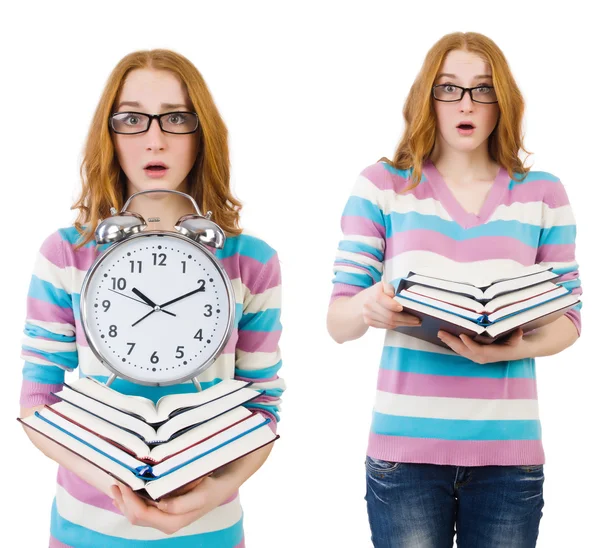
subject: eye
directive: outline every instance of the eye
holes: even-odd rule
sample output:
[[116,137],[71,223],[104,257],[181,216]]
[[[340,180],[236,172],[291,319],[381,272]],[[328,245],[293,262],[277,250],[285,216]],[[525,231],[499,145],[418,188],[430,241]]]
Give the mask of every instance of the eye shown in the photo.
[[443,87],[442,88],[443,91],[449,93],[454,93],[452,92],[456,91],[456,86],[452,84],[446,83],[448,84],[442,84]]
[[[186,121],[185,116],[180,113],[173,113],[169,118],[169,123],[177,125],[183,124]],[[176,120],[180,119],[179,120],[179,121]]]
[[[139,122],[139,118],[137,115],[133,114],[128,114],[124,119],[125,123],[128,125],[135,125]],[[133,119],[134,121],[132,122],[131,120]]]
[[492,89],[491,86],[487,86],[483,85],[485,86],[480,86],[476,88],[476,91],[480,93],[484,93],[485,94],[490,93],[491,89]]

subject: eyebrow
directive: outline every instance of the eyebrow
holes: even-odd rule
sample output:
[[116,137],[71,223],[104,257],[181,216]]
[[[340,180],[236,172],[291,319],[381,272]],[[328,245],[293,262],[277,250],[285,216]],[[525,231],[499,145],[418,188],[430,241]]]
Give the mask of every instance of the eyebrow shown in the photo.
[[[442,73],[438,75],[437,79],[438,79],[443,77],[458,78],[455,74],[443,73]],[[477,75],[473,78],[476,79],[481,79],[492,78],[492,75],[488,74],[484,74],[486,75]]]
[[[188,107],[187,105],[183,104],[165,103],[161,103],[161,109],[169,109],[178,108],[182,107],[187,109]],[[141,107],[140,103],[136,101],[121,101],[117,107],[118,111],[122,106],[126,106]]]

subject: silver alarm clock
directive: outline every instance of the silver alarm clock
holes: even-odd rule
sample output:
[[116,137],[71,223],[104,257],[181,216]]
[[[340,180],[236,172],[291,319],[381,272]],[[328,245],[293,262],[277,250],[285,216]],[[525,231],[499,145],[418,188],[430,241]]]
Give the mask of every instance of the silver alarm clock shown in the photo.
[[[133,194],[118,213],[113,207],[111,216],[98,225],[95,235],[97,244],[112,244],[90,267],[82,284],[80,304],[81,322],[90,347],[95,355],[112,373],[107,384],[119,377],[144,385],[171,385],[192,379],[198,391],[201,387],[196,377],[213,363],[225,346],[232,332],[235,315],[235,297],[233,287],[226,272],[209,248],[222,248],[226,239],[223,230],[210,219],[211,211],[204,216],[191,196],[174,190],[148,190]],[[146,230],[146,221],[138,214],[126,210],[134,196],[152,192],[168,192],[181,195],[192,201],[197,213],[183,216],[175,225],[176,232]]]

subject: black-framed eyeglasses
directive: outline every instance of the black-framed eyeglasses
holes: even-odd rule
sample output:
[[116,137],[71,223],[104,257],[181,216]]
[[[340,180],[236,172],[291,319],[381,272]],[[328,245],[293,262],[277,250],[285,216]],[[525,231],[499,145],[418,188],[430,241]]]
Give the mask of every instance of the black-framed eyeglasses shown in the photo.
[[434,99],[443,102],[457,102],[463,99],[465,92],[468,92],[473,102],[488,104],[498,102],[494,87],[487,85],[481,85],[471,88],[467,88],[451,84],[433,85],[432,92]]
[[109,125],[115,133],[122,134],[139,134],[148,131],[153,119],[157,119],[160,127],[163,132],[175,134],[186,134],[193,133],[199,128],[199,120],[196,112],[181,111],[177,111],[160,114],[150,114],[144,113],[127,111],[129,112],[120,112],[112,114],[109,119]]

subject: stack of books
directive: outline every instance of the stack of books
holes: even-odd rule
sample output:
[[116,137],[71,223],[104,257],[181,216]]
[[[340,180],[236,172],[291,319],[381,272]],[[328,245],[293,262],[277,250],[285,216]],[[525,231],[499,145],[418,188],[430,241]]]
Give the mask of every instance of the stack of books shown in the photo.
[[399,326],[396,330],[441,346],[446,346],[437,336],[438,331],[442,330],[455,335],[465,334],[474,338],[476,342],[487,344],[506,338],[519,327],[526,333],[554,321],[579,302],[579,297],[563,286],[555,282],[558,276],[549,266],[533,265],[503,274],[498,273],[492,276],[477,276],[463,272],[461,277],[424,270],[410,273],[399,281],[394,299],[403,306],[404,311],[421,318],[421,325],[417,327]]
[[249,387],[252,383],[231,379],[225,380],[201,392],[169,395],[163,397],[155,404],[147,398],[125,395],[90,377],[84,377],[71,384],[67,384],[55,395],[62,400],[18,421],[82,457],[128,486],[144,498],[157,500],[228,463],[275,441],[278,437],[269,426],[269,419],[242,406],[260,396],[262,392]]

